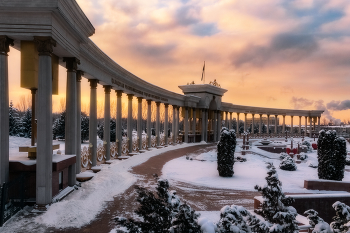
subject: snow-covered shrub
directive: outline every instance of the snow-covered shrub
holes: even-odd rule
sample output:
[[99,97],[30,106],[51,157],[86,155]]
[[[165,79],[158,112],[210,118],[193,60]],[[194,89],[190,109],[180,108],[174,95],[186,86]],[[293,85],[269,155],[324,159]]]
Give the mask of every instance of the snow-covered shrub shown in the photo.
[[350,207],[345,204],[341,202],[337,201],[332,206],[336,212],[336,216],[333,217],[333,221],[334,220],[330,225],[331,229],[332,227],[333,232],[337,232],[342,233],[349,232],[350,228]]
[[318,168],[318,165],[311,163],[313,162],[308,162],[308,167],[314,168]]
[[332,180],[336,180],[341,181],[344,177],[344,171],[346,160],[346,154],[347,156],[346,147],[346,142],[344,138],[336,136],[336,131],[327,131],[321,130],[319,134],[318,143],[318,149],[317,153],[318,157],[318,177],[321,179]]
[[14,107],[12,101],[10,102],[9,111],[9,135],[12,136],[17,136],[19,133],[19,118],[18,109]]
[[267,185],[261,186],[256,185],[254,188],[262,194],[263,198],[262,209],[258,209],[257,213],[261,215],[268,221],[274,225],[270,228],[270,232],[297,232],[298,228],[297,223],[295,218],[297,214],[294,208],[290,206],[294,201],[294,199],[290,197],[286,197],[282,191],[282,182],[278,179],[278,175],[274,166],[273,163],[268,162],[267,165],[268,173],[267,171],[268,176],[266,177]]
[[302,142],[302,146],[303,145],[307,147],[307,152],[312,152],[313,149],[311,143],[309,141],[305,140]]
[[293,159],[289,156],[286,157],[281,161],[280,166],[279,164],[280,169],[290,171],[294,171],[298,168],[297,167]]
[[65,139],[65,119],[66,113],[65,111],[60,114],[59,118],[56,119],[53,124],[53,139]]
[[25,112],[22,118],[20,119],[19,134],[20,137],[31,138],[32,131],[31,124],[32,117],[32,113],[31,109],[28,108]]
[[222,208],[220,212],[220,219],[217,225],[217,231],[215,232],[222,233],[231,232],[246,233],[250,232],[259,233],[264,233],[269,231],[270,224],[268,222],[260,220],[254,215],[253,215],[242,206],[233,205],[229,206],[227,205]]
[[[110,142],[115,142],[116,140],[116,136],[115,131],[116,133],[116,124],[115,119],[111,119],[110,122]],[[97,133],[98,137],[102,140],[104,139],[104,121],[98,128]]]
[[280,159],[282,159],[282,160],[287,157],[291,157],[287,154],[288,153],[282,152],[280,154]]
[[180,206],[178,212],[175,216],[172,221],[172,225],[170,228],[169,232],[172,233],[181,233],[185,232],[194,233],[200,233],[201,231],[201,227],[198,223],[198,217],[201,215],[192,210],[190,206],[185,203],[181,205]]
[[232,177],[234,173],[233,169],[234,161],[234,156],[236,144],[236,135],[234,130],[230,130],[230,131],[225,127],[224,126],[221,130],[221,135],[220,140],[217,146],[217,169],[219,173],[220,176],[225,177]]
[[323,219],[318,216],[318,212],[312,209],[305,211],[304,214],[307,215],[307,219],[309,220],[309,224],[315,229],[311,232],[314,233],[332,233],[331,229],[328,223],[326,223]]
[[[120,217],[115,218],[116,222],[121,226],[126,228],[128,232],[137,233],[151,232],[155,233],[172,232],[176,233],[179,232],[199,232],[200,227],[197,223],[197,218],[200,216],[186,204],[182,204],[175,191],[168,191],[169,187],[168,181],[164,179],[160,179],[156,176],[157,181],[156,194],[151,191],[139,186],[135,186],[138,196],[137,201],[140,205],[135,213],[138,217],[137,219]],[[184,229],[190,229],[193,231],[181,231]]]
[[302,152],[300,154],[300,160],[305,160],[309,157],[308,156],[306,153]]
[[346,165],[350,165],[350,155],[347,155],[346,158]]

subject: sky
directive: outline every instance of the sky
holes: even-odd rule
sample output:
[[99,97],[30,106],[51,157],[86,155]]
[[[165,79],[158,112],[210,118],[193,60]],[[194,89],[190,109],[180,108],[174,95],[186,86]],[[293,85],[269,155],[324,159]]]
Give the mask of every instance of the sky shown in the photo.
[[[215,80],[228,91],[223,97],[223,101],[241,105],[278,108],[303,109],[321,109],[326,111],[323,116],[334,121],[350,119],[350,98],[349,94],[350,82],[350,37],[350,2],[346,0],[243,0],[107,0],[76,0],[96,29],[95,34],[90,38],[109,56],[120,65],[139,77],[153,84],[181,94],[179,86],[190,82],[201,83],[203,64],[205,60],[205,83]],[[19,71],[10,67],[10,97],[15,103],[19,96],[30,92],[19,88]],[[65,69],[60,67],[60,95],[53,98],[55,111],[58,107],[59,99],[64,98],[66,77]],[[87,104],[89,95],[88,83],[84,80],[82,84],[83,89],[82,98]],[[9,58],[10,64],[19,61],[19,52],[12,49]],[[101,85],[98,89],[99,100],[103,102],[103,90]]]

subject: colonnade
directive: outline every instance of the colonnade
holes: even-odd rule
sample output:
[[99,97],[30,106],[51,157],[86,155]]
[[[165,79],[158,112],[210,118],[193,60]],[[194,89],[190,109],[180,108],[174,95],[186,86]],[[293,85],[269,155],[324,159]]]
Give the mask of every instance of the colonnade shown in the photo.
[[[289,131],[286,131],[286,126],[285,119],[286,115],[281,115],[283,120],[282,127],[282,134],[287,133],[293,136],[306,136],[313,137],[313,131],[320,131],[320,116],[315,117],[303,116],[298,116],[299,118],[298,133],[294,133],[293,128],[294,130],[293,119],[294,115],[290,115],[291,123]],[[279,115],[275,114],[261,114],[251,113],[252,118],[252,130],[254,130],[253,127],[255,124],[255,115],[259,115],[259,123],[258,121],[259,129],[258,134],[261,135],[263,134],[263,115],[266,115],[267,119],[267,130],[266,134],[272,136],[278,134],[278,128],[277,119]],[[232,112],[227,112],[226,110],[225,115],[226,116],[224,125],[230,129],[232,129]],[[247,125],[247,119],[248,113],[243,113],[244,115],[243,130],[246,132],[248,129],[249,125]],[[240,112],[237,112],[236,115],[237,116],[236,121],[236,128],[238,132],[240,125]],[[271,121],[270,116],[272,115],[275,117],[274,124],[275,122],[273,131],[271,131],[270,123]],[[306,118],[305,119],[305,129],[302,133],[301,121],[302,123],[302,117]],[[316,120],[317,122],[317,130],[316,127]],[[230,117],[227,117],[229,113]]]

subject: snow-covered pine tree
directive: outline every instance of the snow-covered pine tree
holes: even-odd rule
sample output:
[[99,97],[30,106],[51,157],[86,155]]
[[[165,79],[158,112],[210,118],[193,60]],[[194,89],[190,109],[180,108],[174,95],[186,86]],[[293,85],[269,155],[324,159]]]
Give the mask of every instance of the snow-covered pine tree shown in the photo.
[[263,198],[262,209],[258,209],[257,213],[261,215],[269,222],[273,224],[270,228],[270,232],[274,232],[289,233],[298,232],[298,227],[295,218],[297,214],[294,208],[290,206],[294,202],[294,198],[286,197],[282,191],[282,184],[277,175],[276,170],[273,163],[267,162],[268,176],[266,177],[267,185],[261,186],[256,185],[254,188],[258,191],[262,193]]
[[185,203],[181,205],[180,206],[178,212],[173,219],[171,228],[169,230],[170,233],[181,233],[185,232],[192,233],[202,233],[201,228],[198,224],[198,217],[201,215],[192,210],[190,206]]
[[[110,122],[110,140],[111,142],[115,142],[116,140],[115,132],[116,130],[116,124],[115,119],[111,119]],[[98,136],[102,141],[104,137],[104,121],[103,124],[102,122],[98,128],[98,131],[97,132]]]
[[309,220],[309,224],[315,229],[311,232],[314,233],[332,233],[331,229],[328,223],[326,223],[323,219],[318,216],[318,212],[312,209],[305,211],[304,214],[307,215],[307,219]]
[[333,232],[338,233],[349,232],[350,228],[350,207],[345,204],[341,202],[337,201],[332,206],[336,212],[336,216],[333,217],[333,221],[334,220],[330,225],[331,229],[332,227]]
[[234,161],[234,156],[236,144],[236,135],[234,130],[230,130],[230,131],[225,127],[224,126],[221,130],[221,135],[220,140],[217,146],[217,169],[219,173],[220,176],[225,177],[232,177],[234,173],[233,169]]
[[65,119],[66,111],[62,112],[58,118],[54,121],[53,126],[53,138],[56,139],[65,139]]
[[319,132],[318,145],[318,149],[317,153],[318,157],[318,176],[320,179],[335,180],[341,181],[344,176],[344,171],[346,160],[346,142],[344,138],[336,136],[336,131],[326,131],[322,130]]
[[30,138],[31,136],[31,124],[32,114],[31,109],[28,108],[24,113],[23,117],[20,120],[19,136],[21,137]]
[[292,159],[289,155],[287,156],[281,161],[280,166],[279,164],[280,169],[290,171],[294,171],[298,168],[297,167],[293,159]]
[[81,113],[81,143],[83,143],[85,141],[89,140],[89,118],[85,113]]
[[9,112],[9,135],[11,136],[15,136],[19,135],[19,118],[18,109],[14,107],[12,101],[10,101]]
[[130,232],[150,232],[159,233],[168,232],[171,226],[173,218],[177,215],[178,211],[179,211],[180,201],[175,191],[168,191],[169,187],[168,181],[163,179],[159,179],[156,175],[157,182],[156,195],[151,191],[139,186],[135,186],[138,196],[137,201],[140,205],[138,209],[134,212],[141,218],[135,219],[130,218],[127,220],[124,218],[116,218],[117,223],[121,225],[126,227]]

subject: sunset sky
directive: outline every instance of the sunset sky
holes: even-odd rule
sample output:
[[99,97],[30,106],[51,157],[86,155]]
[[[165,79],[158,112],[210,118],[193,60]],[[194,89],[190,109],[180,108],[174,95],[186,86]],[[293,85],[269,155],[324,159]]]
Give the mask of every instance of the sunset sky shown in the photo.
[[[201,83],[201,74],[204,60],[206,64],[206,83],[215,79],[228,91],[223,97],[223,101],[243,105],[279,108],[304,109],[325,109],[327,118],[350,119],[350,27],[350,1],[344,0],[221,0],[76,0],[96,29],[96,33],[91,38],[106,54],[123,67],[146,81],[175,92],[182,93],[178,86],[190,82]],[[16,103],[20,95],[29,94],[29,90],[19,89],[19,52],[12,48],[9,54],[10,74],[10,98]],[[54,97],[54,110],[58,107],[59,99],[65,96],[66,71],[60,68],[60,96]],[[82,82],[83,92],[83,101],[88,102],[89,92],[87,81]],[[103,101],[103,88],[99,86],[99,100]]]

